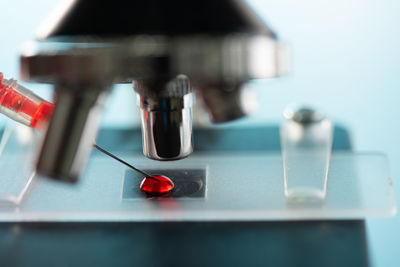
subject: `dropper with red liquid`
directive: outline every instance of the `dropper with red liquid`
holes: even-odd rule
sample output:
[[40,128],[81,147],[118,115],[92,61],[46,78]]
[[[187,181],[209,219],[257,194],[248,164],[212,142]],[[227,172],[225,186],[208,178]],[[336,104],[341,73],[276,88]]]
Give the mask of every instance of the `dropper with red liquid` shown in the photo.
[[[16,80],[10,79],[11,80],[4,79],[3,75],[0,71],[0,112],[12,119],[30,127],[41,130],[46,127],[50,119],[54,109],[54,104],[44,100],[31,91],[20,85]],[[100,151],[124,164],[145,176],[140,186],[141,190],[147,194],[156,195],[161,195],[169,192],[173,190],[174,184],[170,178],[160,175],[150,175],[138,169],[107,151],[103,149],[94,143],[94,147]]]

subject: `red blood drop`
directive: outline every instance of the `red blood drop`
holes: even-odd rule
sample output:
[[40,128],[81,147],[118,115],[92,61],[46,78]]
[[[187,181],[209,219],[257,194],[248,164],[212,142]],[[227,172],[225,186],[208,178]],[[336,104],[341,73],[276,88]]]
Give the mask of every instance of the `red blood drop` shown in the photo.
[[141,190],[149,194],[154,195],[161,195],[169,192],[174,189],[174,184],[171,179],[165,176],[159,175],[152,175],[152,179],[151,177],[145,177],[142,181],[140,185]]

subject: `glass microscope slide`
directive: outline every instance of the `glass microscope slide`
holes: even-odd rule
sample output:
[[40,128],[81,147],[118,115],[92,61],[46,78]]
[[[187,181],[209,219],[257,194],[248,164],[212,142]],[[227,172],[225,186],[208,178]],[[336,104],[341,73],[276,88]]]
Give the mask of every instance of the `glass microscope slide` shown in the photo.
[[[142,194],[137,186],[142,180],[143,176],[133,176],[130,168],[121,168],[121,164],[101,154],[93,154],[86,170],[80,182],[73,186],[46,179],[36,179],[28,195],[17,208],[0,207],[0,221],[77,221],[81,222],[94,221],[215,221],[223,220],[240,221],[246,220],[259,221],[328,219],[356,219],[372,217],[386,217],[396,215],[396,203],[387,158],[379,153],[366,153],[338,152],[332,153],[326,197],[322,205],[288,205],[284,192],[282,158],[280,153],[231,152],[227,153],[195,153],[191,156],[178,162],[155,162],[140,155],[115,151],[130,162],[135,162],[137,166],[152,173],[157,173],[161,170],[170,170],[176,179],[179,173],[197,173],[202,176],[201,193],[193,190],[193,196],[175,197],[162,196],[149,198]],[[9,164],[8,168],[16,168],[10,160],[4,155]],[[174,184],[179,188],[179,180]]]

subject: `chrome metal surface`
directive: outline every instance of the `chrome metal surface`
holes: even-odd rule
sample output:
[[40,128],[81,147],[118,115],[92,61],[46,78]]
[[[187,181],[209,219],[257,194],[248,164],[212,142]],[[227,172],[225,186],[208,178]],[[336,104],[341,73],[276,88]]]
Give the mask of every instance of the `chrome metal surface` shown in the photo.
[[288,54],[288,47],[275,38],[265,35],[240,33],[242,34],[228,34],[224,36],[215,36],[197,35],[182,37],[171,37],[156,35],[143,35],[129,38],[107,39],[73,38],[66,43],[50,42],[44,41],[27,43],[23,48],[21,58],[21,75],[23,79],[38,82],[68,82],[72,81],[90,83],[112,77],[115,82],[130,82],[134,79],[153,79],[159,77],[174,77],[180,74],[184,74],[188,76],[196,87],[201,87],[206,83],[218,83],[226,81],[244,82],[253,79],[273,78],[288,73],[290,69]]
[[[61,118],[65,108],[65,116],[74,118],[67,122],[52,121],[39,160],[38,168],[47,175],[58,177],[76,177],[81,167],[75,166],[75,156],[79,158],[79,166],[84,164],[90,151],[91,141],[83,140],[86,130],[85,123],[92,115],[90,105],[81,108],[79,113],[72,111],[72,107],[79,104],[81,100],[85,103],[91,99],[84,91],[94,87],[97,95],[103,95],[102,91],[113,83],[138,82],[146,91],[140,91],[140,86],[134,89],[140,94],[143,134],[143,150],[146,156],[159,160],[181,159],[192,152],[192,93],[164,89],[170,81],[183,74],[189,77],[193,86],[203,98],[214,122],[224,122],[247,115],[255,105],[249,100],[246,85],[250,79],[273,78],[287,73],[290,69],[288,47],[279,41],[276,34],[241,0],[199,1],[187,6],[184,1],[157,1],[150,4],[144,1],[100,2],[99,1],[76,1],[64,7],[57,17],[46,24],[47,31],[42,29],[39,42],[26,44],[21,55],[21,76],[25,81],[55,83],[57,87],[69,88],[56,91],[59,104],[65,107],[56,107],[55,118]],[[112,21],[108,20],[109,11],[116,8],[119,14],[130,14],[133,9],[137,14],[126,21],[127,16],[122,15]],[[71,149],[64,157],[59,153]],[[221,20],[221,12],[225,12],[226,18]],[[82,147],[84,152],[76,153]],[[67,169],[75,169],[71,174]],[[72,146],[67,149],[61,146]]]
[[152,88],[151,85],[143,83],[134,83],[134,87],[137,93],[138,104],[141,110],[143,148],[144,155],[152,159],[159,160],[176,160],[186,157],[193,151],[192,142],[192,114],[193,96],[188,78],[184,75],[180,75],[166,84],[162,89],[158,88],[159,93],[155,93],[156,89]]
[[105,98],[108,93],[108,90],[87,89],[76,94],[75,89],[61,87],[56,89],[57,93],[57,99],[55,107],[38,160],[36,168],[38,173],[55,179],[73,182],[77,180],[87,161],[95,138],[96,137],[101,110],[102,110]]
[[198,93],[206,106],[212,122],[215,123],[220,123],[238,119],[250,114],[256,110],[258,106],[258,102],[255,94],[251,87],[247,84],[232,84],[226,83],[215,86],[210,86],[205,88]]

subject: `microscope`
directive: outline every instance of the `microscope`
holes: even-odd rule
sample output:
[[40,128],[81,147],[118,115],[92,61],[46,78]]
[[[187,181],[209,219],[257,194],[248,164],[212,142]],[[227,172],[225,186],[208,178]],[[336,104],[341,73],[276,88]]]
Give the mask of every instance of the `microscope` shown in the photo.
[[192,131],[192,111],[195,95],[204,105],[213,123],[221,123],[241,118],[251,111],[254,104],[248,84],[249,80],[271,78],[286,74],[289,69],[288,47],[280,42],[275,32],[271,29],[241,0],[221,0],[187,1],[183,0],[115,1],[80,0],[66,2],[40,29],[38,42],[26,45],[21,55],[21,75],[24,81],[54,84],[56,104],[37,162],[37,173],[63,181],[77,181],[88,159],[98,129],[99,119],[106,98],[114,83],[132,83],[140,109],[142,125],[143,152],[146,157],[160,161],[178,160],[188,156],[193,152]]
[[[256,105],[249,83],[256,79],[268,79],[287,74],[290,70],[289,49],[243,0],[72,0],[64,2],[41,26],[37,40],[24,45],[20,58],[21,77],[24,81],[54,84],[55,106],[36,160],[36,170],[29,169],[29,176],[21,171],[20,162],[27,158],[25,146],[12,143],[7,154],[7,140],[13,139],[12,131],[3,131],[0,142],[0,169],[4,169],[0,181],[0,223],[0,232],[11,245],[6,257],[24,266],[39,265],[60,265],[60,260],[69,265],[129,266],[133,265],[154,266],[369,266],[365,218],[394,216],[397,210],[387,158],[381,153],[354,153],[347,129],[335,124],[325,115],[317,110],[303,107],[285,110],[282,125],[264,125],[253,128],[194,128],[194,113],[200,105],[212,123],[222,123],[241,118],[251,113]],[[114,85],[119,83],[133,84],[132,103],[138,103],[142,129],[99,129],[99,121],[104,104]],[[91,152],[95,140],[150,174],[160,173],[173,178],[175,189],[163,196],[149,196],[139,190],[139,184],[143,177],[104,156]],[[35,178],[43,176],[58,180]],[[14,105],[20,106],[19,101],[11,101]]]

